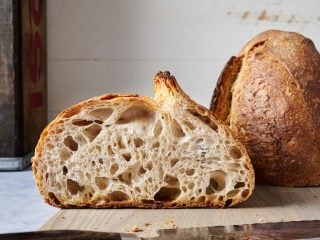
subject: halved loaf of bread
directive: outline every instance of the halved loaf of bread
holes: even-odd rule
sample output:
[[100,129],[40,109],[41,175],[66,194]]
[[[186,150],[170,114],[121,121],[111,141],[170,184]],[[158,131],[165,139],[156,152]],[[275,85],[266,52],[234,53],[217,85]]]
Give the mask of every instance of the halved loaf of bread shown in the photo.
[[109,94],[91,99],[71,107],[62,112],[43,132],[38,143],[33,160],[33,171],[39,189],[46,202],[54,206],[68,208],[75,207],[112,208],[125,207],[160,208],[211,207],[232,206],[245,200],[251,195],[254,187],[254,172],[245,148],[233,138],[230,130],[214,118],[208,110],[192,101],[181,89],[172,75],[168,72],[159,72],[155,77],[155,98],[132,95]]

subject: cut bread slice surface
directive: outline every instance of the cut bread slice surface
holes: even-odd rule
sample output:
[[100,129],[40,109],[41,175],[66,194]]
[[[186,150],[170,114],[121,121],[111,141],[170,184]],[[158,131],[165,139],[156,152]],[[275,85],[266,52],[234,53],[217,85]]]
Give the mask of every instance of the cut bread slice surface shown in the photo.
[[34,176],[40,191],[46,202],[54,206],[66,208],[79,207],[106,208],[131,207],[150,208],[222,207],[231,206],[244,201],[250,196],[254,188],[254,172],[245,148],[234,139],[229,129],[213,117],[208,110],[192,101],[181,89],[172,75],[168,72],[159,72],[155,77],[155,98],[130,95],[111,94],[93,98],[66,109],[44,130],[37,145],[33,162]]

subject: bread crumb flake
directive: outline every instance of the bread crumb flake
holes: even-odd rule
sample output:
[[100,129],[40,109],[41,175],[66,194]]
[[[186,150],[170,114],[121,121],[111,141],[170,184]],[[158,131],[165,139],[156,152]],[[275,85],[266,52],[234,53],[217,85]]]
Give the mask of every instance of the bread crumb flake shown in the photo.
[[174,220],[175,219],[165,219],[164,222],[165,225],[170,225],[170,227],[175,228],[177,228],[177,226]]
[[131,232],[143,232],[143,229],[137,226],[134,226],[131,230]]

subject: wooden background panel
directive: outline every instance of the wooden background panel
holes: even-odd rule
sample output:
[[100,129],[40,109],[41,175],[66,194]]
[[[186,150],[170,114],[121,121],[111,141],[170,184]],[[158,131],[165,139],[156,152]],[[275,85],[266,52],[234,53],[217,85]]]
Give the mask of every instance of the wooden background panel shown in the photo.
[[[22,146],[21,142],[15,141],[21,132],[15,131],[20,123],[16,121],[16,114],[15,109],[17,104],[16,100],[17,92],[17,80],[15,76],[20,74],[16,70],[16,64],[14,60],[17,55],[18,55],[16,33],[17,32],[15,23],[17,20],[16,11],[16,5],[11,1],[7,1],[0,4],[0,87],[0,134],[6,141],[0,141],[0,157],[14,157],[16,154],[21,152]],[[8,121],[9,118],[12,121]]]
[[56,0],[48,2],[47,24],[48,28],[48,75],[49,115],[50,119],[65,107],[84,99],[106,92],[118,91],[123,92],[136,92],[140,94],[152,94],[152,86],[150,81],[155,73],[160,70],[170,70],[178,79],[181,85],[191,97],[205,106],[209,105],[211,93],[219,74],[229,57],[237,53],[246,42],[255,35],[265,30],[274,28],[300,32],[313,39],[316,45],[320,49],[320,14],[318,10],[320,6],[320,0],[268,0],[264,1],[242,0],[229,0],[225,1],[211,0],[195,1],[165,0],[159,1],[137,0],[133,1],[121,0]]

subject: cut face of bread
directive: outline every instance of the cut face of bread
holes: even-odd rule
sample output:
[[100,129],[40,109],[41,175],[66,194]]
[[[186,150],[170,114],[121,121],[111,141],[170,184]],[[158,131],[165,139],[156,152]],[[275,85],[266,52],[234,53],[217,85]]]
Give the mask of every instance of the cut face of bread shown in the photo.
[[92,207],[96,208],[109,207],[177,208],[184,207],[217,207],[232,206],[247,199],[251,194],[254,187],[254,173],[246,151],[242,145],[233,138],[229,130],[212,116],[207,110],[193,102],[180,88],[174,78],[167,72],[159,72],[155,78],[155,99],[133,95],[107,95],[91,99],[74,106],[64,111],[44,130],[38,143],[33,161],[33,170],[40,192],[49,204],[60,207]]

